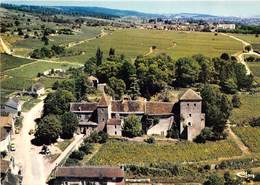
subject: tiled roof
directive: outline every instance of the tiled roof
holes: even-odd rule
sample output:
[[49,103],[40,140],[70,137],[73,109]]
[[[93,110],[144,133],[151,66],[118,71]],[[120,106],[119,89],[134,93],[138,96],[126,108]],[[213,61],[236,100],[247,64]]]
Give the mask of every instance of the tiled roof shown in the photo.
[[97,106],[102,107],[107,107],[108,106],[110,102],[109,103],[109,98],[104,92],[100,100],[99,101]]
[[85,102],[83,103],[71,103],[70,106],[70,111],[75,112],[81,111],[84,112],[92,112],[97,108],[97,104],[95,101],[94,103],[90,102]]
[[107,167],[89,166],[85,166],[83,167],[77,166],[73,167],[58,167],[55,172],[56,177],[69,177],[88,178],[97,178],[101,177],[108,178],[114,178],[112,177],[119,178],[123,178],[124,176],[124,171],[118,167]]
[[9,134],[8,130],[6,128],[2,127],[1,129],[0,127],[0,141],[2,141],[6,139]]
[[11,116],[0,116],[0,127],[2,127],[9,126],[7,127],[11,126],[12,122],[13,121]]
[[121,125],[121,119],[113,118],[112,118],[108,120],[107,125]]
[[112,101],[112,112],[142,112],[142,114],[145,110],[145,106],[144,101],[135,100],[119,101],[116,100]]
[[9,167],[9,161],[4,160],[0,159],[0,169],[1,173],[6,173],[8,171]]
[[165,102],[146,102],[146,114],[154,115],[158,115],[173,114],[173,107],[175,103]]
[[194,91],[195,90],[189,89],[181,96],[180,100],[202,100],[201,96]]

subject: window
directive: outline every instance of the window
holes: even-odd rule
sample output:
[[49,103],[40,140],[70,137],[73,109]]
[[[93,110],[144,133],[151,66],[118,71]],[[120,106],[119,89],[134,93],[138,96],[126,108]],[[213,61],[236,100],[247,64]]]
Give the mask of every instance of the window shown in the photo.
[[191,117],[191,114],[188,115]]
[[196,107],[196,103],[194,103],[194,107]]
[[115,135],[117,135],[117,131],[115,131]]
[[115,130],[117,128],[116,124],[115,126]]
[[187,106],[189,106],[189,103],[187,103]]
[[188,126],[192,126],[191,122],[188,122]]

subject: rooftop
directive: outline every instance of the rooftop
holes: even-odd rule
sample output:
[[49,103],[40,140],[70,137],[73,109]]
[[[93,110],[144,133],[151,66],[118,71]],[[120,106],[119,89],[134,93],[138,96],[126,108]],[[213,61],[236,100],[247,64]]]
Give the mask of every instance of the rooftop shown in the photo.
[[186,91],[185,92],[180,98],[181,101],[186,100],[202,100],[202,97],[197,93],[193,90],[191,89],[189,89]]
[[124,172],[121,168],[117,167],[101,166],[82,166],[84,167],[78,166],[75,166],[71,167],[58,167],[55,172],[56,177],[71,177],[90,178],[100,178],[98,177],[112,178],[116,177],[117,178],[123,178],[124,176]]

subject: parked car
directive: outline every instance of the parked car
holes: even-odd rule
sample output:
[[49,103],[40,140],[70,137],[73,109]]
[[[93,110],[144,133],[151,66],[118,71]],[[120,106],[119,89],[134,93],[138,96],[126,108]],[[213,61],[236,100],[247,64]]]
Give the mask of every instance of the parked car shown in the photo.
[[49,148],[45,145],[43,145],[43,146],[40,153],[43,154],[47,155],[51,153],[50,152]]
[[30,135],[34,134],[34,130],[32,129],[30,129],[29,134]]
[[15,151],[16,150],[15,147],[14,143],[11,143],[10,146],[10,151]]

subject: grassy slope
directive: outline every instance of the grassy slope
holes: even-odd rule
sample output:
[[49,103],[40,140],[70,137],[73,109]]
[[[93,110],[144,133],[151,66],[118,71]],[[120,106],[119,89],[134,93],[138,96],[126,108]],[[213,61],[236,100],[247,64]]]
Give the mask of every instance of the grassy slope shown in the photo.
[[249,62],[246,64],[248,64],[250,69],[254,75],[256,80],[256,81],[260,83],[260,63],[258,62]]
[[107,56],[110,47],[115,48],[117,54],[124,54],[128,58],[134,58],[138,55],[143,55],[149,52],[149,48],[154,45],[158,48],[153,52],[156,54],[163,52],[167,53],[173,57],[176,58],[184,56],[189,56],[200,53],[213,57],[214,56],[219,56],[223,52],[227,52],[232,54],[243,49],[241,43],[225,36],[219,35],[215,37],[213,33],[185,32],[172,32],[166,31],[146,30],[130,29],[126,30],[119,30],[112,32],[112,35],[108,35],[98,39],[85,43],[79,45],[72,48],[72,50],[85,50],[85,55],[78,56],[74,57],[66,57],[65,61],[66,60],[85,62],[88,57],[94,56],[96,51],[97,47],[101,47],[104,52],[105,56]]
[[250,118],[257,117],[260,115],[260,95],[250,95],[242,94],[240,95],[239,95],[241,102],[241,106],[238,108],[234,108],[231,115],[230,120],[235,123],[239,123],[245,121],[247,122]]
[[173,163],[177,162],[192,161],[199,161],[203,160],[216,159],[220,157],[228,157],[241,155],[241,151],[237,148],[235,144],[228,140],[224,141],[214,142],[213,143],[199,144],[187,142],[184,142],[176,144],[151,144],[131,142],[120,142],[116,141],[107,143],[103,145],[97,154],[90,160],[89,164],[106,165],[131,164],[137,164],[141,165],[153,163],[168,162]]
[[248,146],[251,151],[258,153],[260,153],[260,128],[254,127],[235,127],[231,129],[241,138],[241,140],[246,144],[244,145]]
[[33,62],[34,60],[25,59],[21,58],[19,58],[5,54],[0,54],[0,71],[2,72],[6,70],[18,67],[24,64],[27,64]]
[[255,37],[255,34],[230,34],[241,39],[252,44],[253,43],[260,43],[260,37]]

